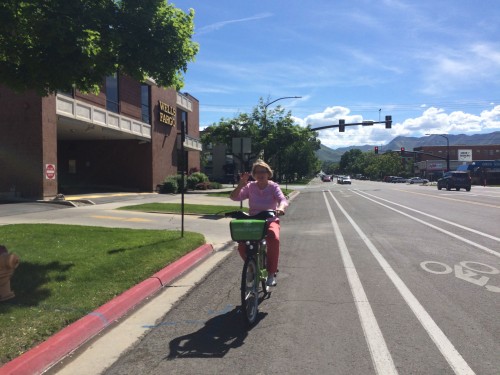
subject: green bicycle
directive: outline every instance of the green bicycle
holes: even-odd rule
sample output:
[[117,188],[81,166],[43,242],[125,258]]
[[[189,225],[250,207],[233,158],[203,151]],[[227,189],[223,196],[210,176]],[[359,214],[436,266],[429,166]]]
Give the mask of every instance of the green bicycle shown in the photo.
[[276,211],[272,210],[263,211],[256,215],[250,216],[244,212],[240,211],[229,212],[224,216],[233,218],[230,223],[231,236],[233,240],[239,243],[244,242],[246,250],[246,258],[243,267],[241,281],[241,307],[248,325],[253,325],[257,320],[259,301],[259,296],[262,292],[264,298],[270,293],[269,288],[266,284],[268,273],[266,268],[267,264],[267,247],[265,238],[269,224],[265,219],[277,216]]

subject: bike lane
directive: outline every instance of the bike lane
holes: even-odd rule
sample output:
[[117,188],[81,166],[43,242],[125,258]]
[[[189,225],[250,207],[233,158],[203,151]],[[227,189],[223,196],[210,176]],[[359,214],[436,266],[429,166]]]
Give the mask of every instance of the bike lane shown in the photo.
[[301,193],[282,218],[282,246],[277,285],[269,297],[260,302],[258,323],[252,328],[247,330],[242,314],[239,310],[242,261],[234,251],[190,293],[158,322],[143,325],[149,329],[141,341],[118,359],[103,373],[107,375],[144,373],[213,374],[231,373],[246,374],[264,373],[268,374],[329,373],[370,374],[372,370],[369,352],[363,340],[362,329],[357,320],[356,311],[346,283],[346,276],[336,257],[331,254],[331,245],[335,239],[327,222],[323,203],[319,202],[312,209],[309,193]]

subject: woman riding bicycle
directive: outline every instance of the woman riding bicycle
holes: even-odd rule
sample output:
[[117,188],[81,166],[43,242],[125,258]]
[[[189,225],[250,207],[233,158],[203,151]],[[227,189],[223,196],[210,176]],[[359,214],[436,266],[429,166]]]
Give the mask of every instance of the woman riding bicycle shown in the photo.
[[[250,215],[255,215],[262,211],[269,210],[275,210],[278,216],[283,215],[288,203],[278,184],[269,180],[273,177],[273,172],[269,165],[261,160],[257,160],[252,167],[251,175],[256,181],[248,182],[251,173],[245,172],[240,175],[240,180],[237,186],[230,194],[230,199],[237,201],[242,201],[249,198],[249,211]],[[269,286],[276,286],[276,273],[278,269],[278,263],[280,247],[279,237],[280,231],[280,222],[278,217],[268,219],[269,225],[266,239],[267,245],[267,265],[268,277],[266,283]],[[242,258],[245,259],[245,245],[241,242],[237,248]]]

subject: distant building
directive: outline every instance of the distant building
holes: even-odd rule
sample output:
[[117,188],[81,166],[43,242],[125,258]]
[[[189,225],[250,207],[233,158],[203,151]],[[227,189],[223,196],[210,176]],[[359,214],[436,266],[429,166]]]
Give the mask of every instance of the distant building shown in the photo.
[[449,148],[446,146],[426,146],[418,147],[413,149],[414,166],[415,174],[432,180],[437,180],[447,168],[447,156],[449,151],[450,170],[467,170],[471,175],[474,184],[484,184],[484,179],[489,184],[500,184],[500,145],[450,145]]
[[237,167],[233,155],[227,152],[227,147],[222,144],[209,144],[203,151],[203,156],[204,162],[202,168],[202,172],[206,174],[211,181],[216,181],[222,183],[235,183]]
[[[250,157],[251,147],[251,142],[250,138],[243,138],[243,144],[241,144],[241,138],[234,138],[232,147],[229,147],[224,144],[216,143],[209,143],[203,150],[203,158],[204,162],[202,168],[202,172],[206,174],[211,180],[223,183],[232,183],[237,182],[239,178],[239,174],[243,170],[250,171],[251,166],[256,159],[255,157]],[[240,150],[244,150],[242,155]]]
[[[111,190],[152,191],[170,175],[174,175],[183,170],[199,171],[201,144],[199,140],[199,101],[192,96],[156,86],[152,81],[141,83],[121,74],[105,78],[99,95],[85,94],[77,91],[41,97],[32,92],[20,94],[0,85],[0,196],[45,199],[53,197],[60,193],[65,194]],[[181,143],[181,133],[186,136]],[[180,152],[182,144],[185,154]]]

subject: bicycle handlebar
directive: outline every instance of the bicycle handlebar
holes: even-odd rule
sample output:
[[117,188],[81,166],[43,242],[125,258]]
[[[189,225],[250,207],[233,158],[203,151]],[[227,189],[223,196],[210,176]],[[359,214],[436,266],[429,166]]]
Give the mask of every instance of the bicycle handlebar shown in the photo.
[[250,215],[245,212],[241,211],[234,211],[225,213],[225,217],[230,217],[236,219],[257,219],[264,220],[270,218],[279,216],[276,210],[264,210],[266,211],[262,211],[255,215]]

